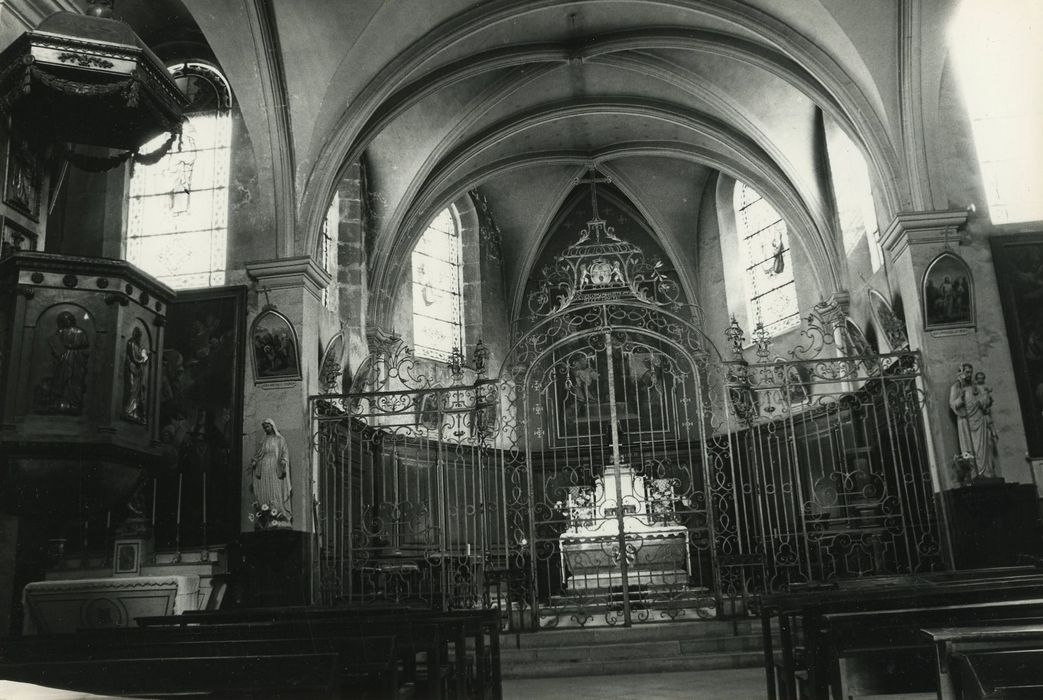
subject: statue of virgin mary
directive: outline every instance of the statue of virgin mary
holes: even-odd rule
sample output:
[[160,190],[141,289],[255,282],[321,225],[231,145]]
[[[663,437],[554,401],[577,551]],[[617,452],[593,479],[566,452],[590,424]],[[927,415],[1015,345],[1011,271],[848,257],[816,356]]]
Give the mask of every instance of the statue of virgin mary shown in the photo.
[[251,488],[254,495],[254,508],[257,515],[266,512],[266,519],[270,518],[273,524],[278,523],[286,526],[292,519],[290,468],[289,452],[285,438],[279,433],[273,420],[267,419],[261,423],[265,436],[257,451],[251,460],[248,470],[252,475]]

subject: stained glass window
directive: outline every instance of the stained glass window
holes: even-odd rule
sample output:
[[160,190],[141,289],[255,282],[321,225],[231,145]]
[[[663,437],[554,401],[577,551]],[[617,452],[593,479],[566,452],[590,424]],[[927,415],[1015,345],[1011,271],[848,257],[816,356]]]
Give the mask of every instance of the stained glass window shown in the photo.
[[[226,81],[214,69],[203,64],[187,63],[171,67],[171,72],[188,97],[189,104],[181,138],[164,158],[153,165],[135,164],[131,173],[125,258],[174,288],[219,286],[225,282],[231,126],[230,95]],[[146,153],[158,147],[167,138],[164,133],[142,148]]]
[[412,252],[413,331],[416,355],[439,360],[448,360],[453,350],[463,348],[462,298],[461,291],[461,244],[459,231],[453,211],[449,207],[434,218]]
[[996,224],[1043,220],[1043,128],[1043,80],[1039,80],[1038,69],[1043,63],[1043,44],[1038,37],[1043,22],[1043,4],[1038,0],[1005,0],[1001,4],[990,0],[963,0],[951,27],[949,43],[963,98],[970,120],[991,221]]
[[[334,192],[330,206],[325,217],[319,243],[319,258],[324,270],[332,275],[336,276],[336,239],[339,231],[340,211],[340,197],[339,192]],[[331,300],[330,287],[323,288],[322,299],[324,307],[329,308]]]
[[778,335],[799,325],[799,314],[786,224],[768,201],[747,185],[737,181],[734,194],[734,202],[740,254],[743,258],[750,324],[761,322],[770,335]]

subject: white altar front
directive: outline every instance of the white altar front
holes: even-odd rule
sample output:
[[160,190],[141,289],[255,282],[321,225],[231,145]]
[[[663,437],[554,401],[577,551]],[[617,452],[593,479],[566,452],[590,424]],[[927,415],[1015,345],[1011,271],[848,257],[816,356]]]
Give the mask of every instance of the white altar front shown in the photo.
[[24,634],[41,634],[71,632],[83,629],[119,628],[135,626],[137,617],[179,614],[186,610],[196,610],[199,606],[200,577],[196,575],[160,575],[111,578],[42,581],[27,584],[23,592],[23,604],[25,611],[23,630]]
[[688,583],[691,568],[688,543],[688,529],[679,523],[675,513],[674,484],[668,479],[647,478],[636,471],[624,461],[606,466],[602,475],[596,478],[594,488],[571,487],[564,508],[568,528],[559,536],[563,582],[568,590],[607,589],[623,585],[622,563],[625,556],[627,565],[626,583],[631,586],[682,586]]

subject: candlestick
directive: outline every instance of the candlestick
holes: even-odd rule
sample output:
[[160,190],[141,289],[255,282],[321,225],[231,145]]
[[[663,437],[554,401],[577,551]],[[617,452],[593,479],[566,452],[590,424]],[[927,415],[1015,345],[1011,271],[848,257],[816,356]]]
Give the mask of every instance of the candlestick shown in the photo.
[[157,485],[158,479],[154,477],[153,482],[152,505],[152,522],[153,528],[155,528],[156,522],[156,515]]
[[183,482],[183,474],[179,474],[178,485],[177,510],[176,513],[176,523],[179,527],[181,523],[182,490]]

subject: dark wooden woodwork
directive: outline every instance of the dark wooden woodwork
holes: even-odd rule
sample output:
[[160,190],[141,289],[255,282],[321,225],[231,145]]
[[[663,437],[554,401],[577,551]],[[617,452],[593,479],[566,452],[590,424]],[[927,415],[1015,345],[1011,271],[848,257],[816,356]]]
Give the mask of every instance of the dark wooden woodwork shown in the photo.
[[948,520],[955,568],[960,569],[1015,565],[1020,555],[1040,555],[1039,501],[1036,486],[1029,484],[1003,483],[976,483],[970,486],[946,490],[943,494]]

